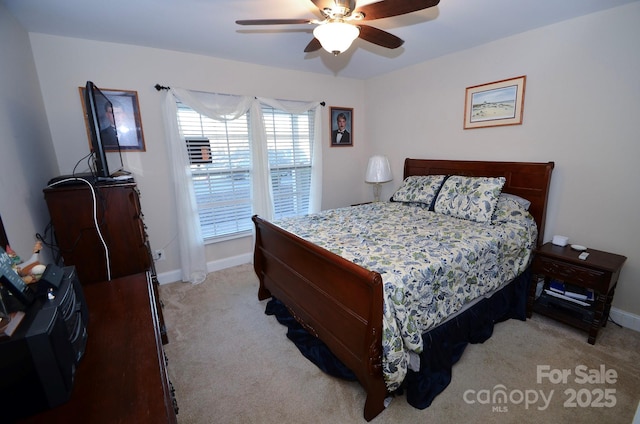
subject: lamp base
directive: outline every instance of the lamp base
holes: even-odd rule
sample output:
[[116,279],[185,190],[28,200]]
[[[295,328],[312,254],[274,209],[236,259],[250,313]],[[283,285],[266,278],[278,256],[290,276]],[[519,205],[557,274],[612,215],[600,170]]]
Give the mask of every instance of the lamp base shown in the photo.
[[374,202],[378,202],[380,201],[381,185],[380,183],[374,183],[373,186]]

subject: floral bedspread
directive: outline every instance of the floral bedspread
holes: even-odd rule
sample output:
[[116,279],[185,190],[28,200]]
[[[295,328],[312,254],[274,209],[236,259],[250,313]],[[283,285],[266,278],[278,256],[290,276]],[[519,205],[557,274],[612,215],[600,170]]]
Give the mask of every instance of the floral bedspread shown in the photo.
[[537,235],[536,223],[528,212],[508,214],[508,219],[496,219],[494,223],[478,223],[433,212],[419,204],[387,202],[380,202],[351,207],[329,210],[307,216],[283,219],[273,222],[278,226],[368,269],[380,273],[384,284],[383,341],[383,372],[387,388],[392,391],[398,388],[405,377],[409,366],[410,352],[420,353],[423,349],[422,334],[461,310],[465,304],[498,288],[518,275],[528,266]]

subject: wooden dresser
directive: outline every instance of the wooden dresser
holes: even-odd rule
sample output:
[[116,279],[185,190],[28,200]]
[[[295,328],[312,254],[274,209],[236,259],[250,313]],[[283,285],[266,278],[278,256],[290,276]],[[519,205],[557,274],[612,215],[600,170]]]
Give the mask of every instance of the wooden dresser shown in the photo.
[[24,420],[25,423],[155,423],[176,423],[177,409],[168,377],[155,300],[155,286],[148,272],[96,283],[85,284],[83,288],[89,312],[87,351],[77,367],[71,399],[67,403]]
[[[88,184],[79,183],[44,188],[44,193],[55,235],[57,246],[66,266],[74,265],[82,285],[108,280],[108,269],[112,279],[148,271],[157,288],[158,283],[140,203],[140,194],[135,182],[100,183],[91,190]],[[156,300],[163,343],[168,343],[161,306],[156,290]],[[109,253],[109,261],[106,261],[105,244]],[[96,231],[96,221],[98,225],[100,232]]]
[[139,199],[140,195],[135,182],[123,183],[100,184],[95,186],[95,201],[88,185],[81,183],[45,188],[44,195],[49,211],[58,247],[66,265],[74,265],[82,284],[107,280],[107,265],[104,246],[95,225],[96,220],[109,253],[111,277],[115,278],[151,270],[153,263],[150,252]]

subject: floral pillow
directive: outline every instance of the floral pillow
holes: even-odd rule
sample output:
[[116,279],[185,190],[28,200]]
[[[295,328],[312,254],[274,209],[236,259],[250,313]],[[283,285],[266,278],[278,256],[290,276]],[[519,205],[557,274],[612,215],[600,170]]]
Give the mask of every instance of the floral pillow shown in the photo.
[[502,193],[501,192],[499,201],[504,198],[508,198],[518,203],[526,210],[528,210],[531,204],[532,203],[528,200],[519,196],[507,193]]
[[504,177],[482,177],[450,176],[444,183],[435,201],[434,210],[439,213],[478,222],[490,222],[500,194],[506,180]]
[[492,217],[492,223],[515,222],[520,222],[524,217],[531,216],[528,212],[528,206],[523,205],[523,202],[511,196],[505,196],[504,193],[500,195]]
[[428,175],[426,176],[410,176],[406,178],[401,186],[394,194],[391,200],[397,202],[403,202],[422,203],[431,206],[439,191],[446,176],[444,175]]

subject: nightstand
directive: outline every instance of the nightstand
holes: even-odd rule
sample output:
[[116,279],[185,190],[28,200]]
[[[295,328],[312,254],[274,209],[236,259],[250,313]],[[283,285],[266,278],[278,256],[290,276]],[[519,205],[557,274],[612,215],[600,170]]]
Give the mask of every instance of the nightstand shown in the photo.
[[[580,251],[573,250],[569,245],[562,247],[547,243],[534,252],[535,256],[532,265],[532,283],[530,287],[527,308],[527,317],[531,317],[534,311],[588,332],[588,342],[594,345],[599,329],[607,323],[618,277],[627,257],[593,249],[586,249],[589,254],[586,260],[579,260]],[[578,288],[586,290],[593,290],[593,301],[586,300],[580,303],[570,301],[565,298],[554,296],[549,287],[552,281],[563,283]],[[536,299],[536,291],[539,281],[545,281],[541,296]]]

